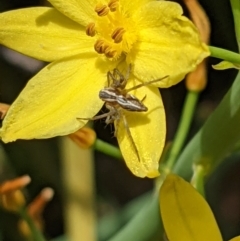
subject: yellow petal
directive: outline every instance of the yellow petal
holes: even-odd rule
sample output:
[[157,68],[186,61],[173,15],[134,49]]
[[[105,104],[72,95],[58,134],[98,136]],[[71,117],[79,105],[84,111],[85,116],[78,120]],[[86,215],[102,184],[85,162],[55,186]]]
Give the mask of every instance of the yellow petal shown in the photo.
[[[129,169],[133,172],[134,175],[141,177],[148,177],[152,178],[159,175],[158,169],[160,157],[165,143],[166,126],[165,113],[161,97],[157,88],[145,86],[129,93],[134,95],[141,100],[146,96],[146,98],[143,102],[146,107],[148,107],[148,111],[140,113],[138,112],[123,111],[123,115],[125,116],[132,138],[129,135],[125,126],[123,117],[121,117],[119,123],[115,123],[115,127],[117,128],[117,138],[123,156]],[[130,84],[126,87],[128,88],[133,85],[133,81],[130,81]],[[140,84],[136,80],[134,85]],[[140,160],[137,158],[139,154]]]
[[19,96],[10,108],[4,120],[0,135],[5,143],[19,139],[48,138],[50,137],[69,134],[81,128],[87,121],[77,120],[77,118],[91,118],[97,113],[103,104],[98,95],[99,90],[103,88],[106,77],[107,69],[105,69],[101,62],[97,62],[95,58],[87,58],[83,59],[77,56],[56,62],[49,65],[32,78]]
[[234,68],[239,70],[240,69],[240,65],[239,64],[235,64],[227,61],[221,61],[221,62],[215,65],[212,65],[213,68],[217,70],[222,70]]
[[181,178],[175,175],[171,174],[166,177],[166,179],[161,187],[160,194],[160,206],[161,214],[164,226],[167,236],[170,241],[209,241],[207,240],[216,241],[222,241],[222,238],[216,222],[212,212],[206,201],[204,199],[189,183],[185,181]]
[[240,241],[240,236],[236,236],[238,237],[235,237],[229,241]]
[[54,7],[66,16],[80,24],[86,27],[89,23],[94,22],[94,20],[97,15],[94,10],[96,5],[99,2],[96,0],[48,0]]
[[171,77],[155,84],[156,86],[163,87],[168,87],[177,83],[182,80],[187,73],[192,71],[203,59],[209,55],[208,47],[200,41],[198,32],[192,23],[185,17],[181,16],[182,12],[181,6],[173,2],[163,1],[154,1],[147,4],[134,16],[135,19],[139,19],[139,28],[140,30],[138,43],[133,46],[133,49],[128,56],[128,61],[134,63],[134,75],[143,80],[147,81],[160,78],[168,75]]
[[6,46],[22,53],[38,59],[50,62],[64,57],[73,55],[84,52],[93,52],[93,39],[88,37],[85,33],[85,29],[78,24],[72,21],[57,11],[52,8],[42,7],[36,8],[29,8],[11,11],[0,14],[0,43]]
[[149,2],[153,1],[155,0],[131,0],[133,1],[125,0],[120,0],[121,9],[123,13],[129,16],[130,14],[130,16],[134,14],[137,10],[140,6],[141,7]]

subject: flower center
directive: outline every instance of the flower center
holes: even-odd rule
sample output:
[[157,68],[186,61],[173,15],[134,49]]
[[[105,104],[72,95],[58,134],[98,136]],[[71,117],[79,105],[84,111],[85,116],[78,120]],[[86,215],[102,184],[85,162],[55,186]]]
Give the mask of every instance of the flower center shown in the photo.
[[97,36],[97,39],[94,45],[94,48],[97,53],[102,54],[111,59],[115,59],[119,58],[122,54],[126,54],[130,52],[132,46],[137,40],[136,27],[134,22],[126,13],[124,14],[122,10],[120,5],[119,0],[109,0],[108,4],[104,4],[100,3],[96,5],[95,10],[97,15],[95,23],[89,23],[86,29],[86,34],[91,37]]

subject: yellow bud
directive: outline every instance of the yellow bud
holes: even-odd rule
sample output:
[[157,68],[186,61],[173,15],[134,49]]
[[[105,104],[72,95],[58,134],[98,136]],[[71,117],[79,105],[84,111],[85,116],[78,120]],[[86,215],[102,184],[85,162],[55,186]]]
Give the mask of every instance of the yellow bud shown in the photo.
[[25,198],[21,190],[17,190],[1,195],[1,203],[2,207],[9,211],[18,212],[20,208],[24,207],[25,205]]
[[71,139],[80,147],[85,149],[89,148],[94,144],[96,139],[96,135],[95,131],[90,128],[86,127],[84,127],[82,128],[76,132],[69,135],[70,139]]
[[207,75],[206,64],[204,60],[203,62],[199,64],[195,70],[187,75],[186,80],[186,86],[189,91],[193,91],[200,92],[206,87],[207,81]]
[[28,224],[27,224],[25,220],[20,220],[18,224],[18,227],[20,232],[23,236],[28,238],[31,237],[31,231]]
[[0,103],[0,119],[3,119],[7,113],[7,112],[10,107],[11,106],[3,103]]
[[[25,220],[20,220],[18,224],[18,228],[20,232],[24,237],[28,238],[28,240],[33,240],[31,239],[32,235],[31,230],[28,224]],[[39,222],[33,219],[35,225],[37,229],[39,229],[42,233],[43,227],[43,222]]]
[[[203,42],[207,44],[209,43],[211,29],[210,24],[210,22],[206,13],[200,4],[197,0],[184,0],[184,2],[189,10],[190,16],[193,22],[197,28],[200,34],[200,37]],[[207,78],[206,61],[201,62],[194,71],[188,74],[186,78],[186,86],[188,90],[192,91],[201,92],[206,86],[207,82]]]

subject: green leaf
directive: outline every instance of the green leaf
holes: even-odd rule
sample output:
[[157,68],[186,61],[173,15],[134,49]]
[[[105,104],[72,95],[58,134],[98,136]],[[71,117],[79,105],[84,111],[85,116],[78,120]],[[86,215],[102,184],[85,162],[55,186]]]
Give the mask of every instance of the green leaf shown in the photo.
[[228,61],[221,61],[221,62],[215,65],[212,65],[213,68],[217,70],[222,70],[234,68],[239,70],[240,69],[240,65],[238,64],[232,63]]
[[234,147],[235,143],[240,139],[240,75],[239,73],[232,86],[222,101],[213,113],[208,119],[204,125],[186,147],[180,156],[173,170],[174,173],[179,173],[183,177],[187,179],[191,178],[192,172],[192,163],[203,165],[207,175],[214,170],[214,169],[223,159]]

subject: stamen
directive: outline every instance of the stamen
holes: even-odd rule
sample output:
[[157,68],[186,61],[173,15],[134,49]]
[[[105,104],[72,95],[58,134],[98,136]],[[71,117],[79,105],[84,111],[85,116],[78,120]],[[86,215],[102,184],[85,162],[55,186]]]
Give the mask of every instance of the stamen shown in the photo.
[[123,27],[119,27],[115,29],[112,34],[111,37],[114,41],[116,43],[120,43],[122,40],[123,34],[125,33],[125,29]]
[[109,46],[105,43],[105,44],[100,47],[100,51],[101,53],[105,53],[107,51],[105,50],[111,47]]
[[95,23],[91,23],[87,25],[89,26],[86,27],[86,33],[87,35],[92,37],[95,36],[96,32],[95,25]]
[[110,0],[109,4],[108,5],[109,8],[111,12],[117,11],[116,10],[119,4],[119,0]]
[[108,46],[106,47],[104,52],[107,53],[111,51],[112,51],[112,47],[110,46]]
[[105,56],[109,58],[113,58],[116,57],[117,53],[117,51],[115,50],[111,50],[113,51],[105,52]]
[[94,46],[95,51],[100,54],[102,54],[106,52],[106,50],[110,48],[110,47],[104,40],[98,39],[100,40],[97,40]]
[[98,15],[99,16],[105,16],[109,13],[109,9],[107,5],[99,4],[95,7],[95,11]]
[[103,53],[101,51],[102,47],[104,44],[104,40],[97,40],[95,44],[94,43],[94,48],[97,53]]

